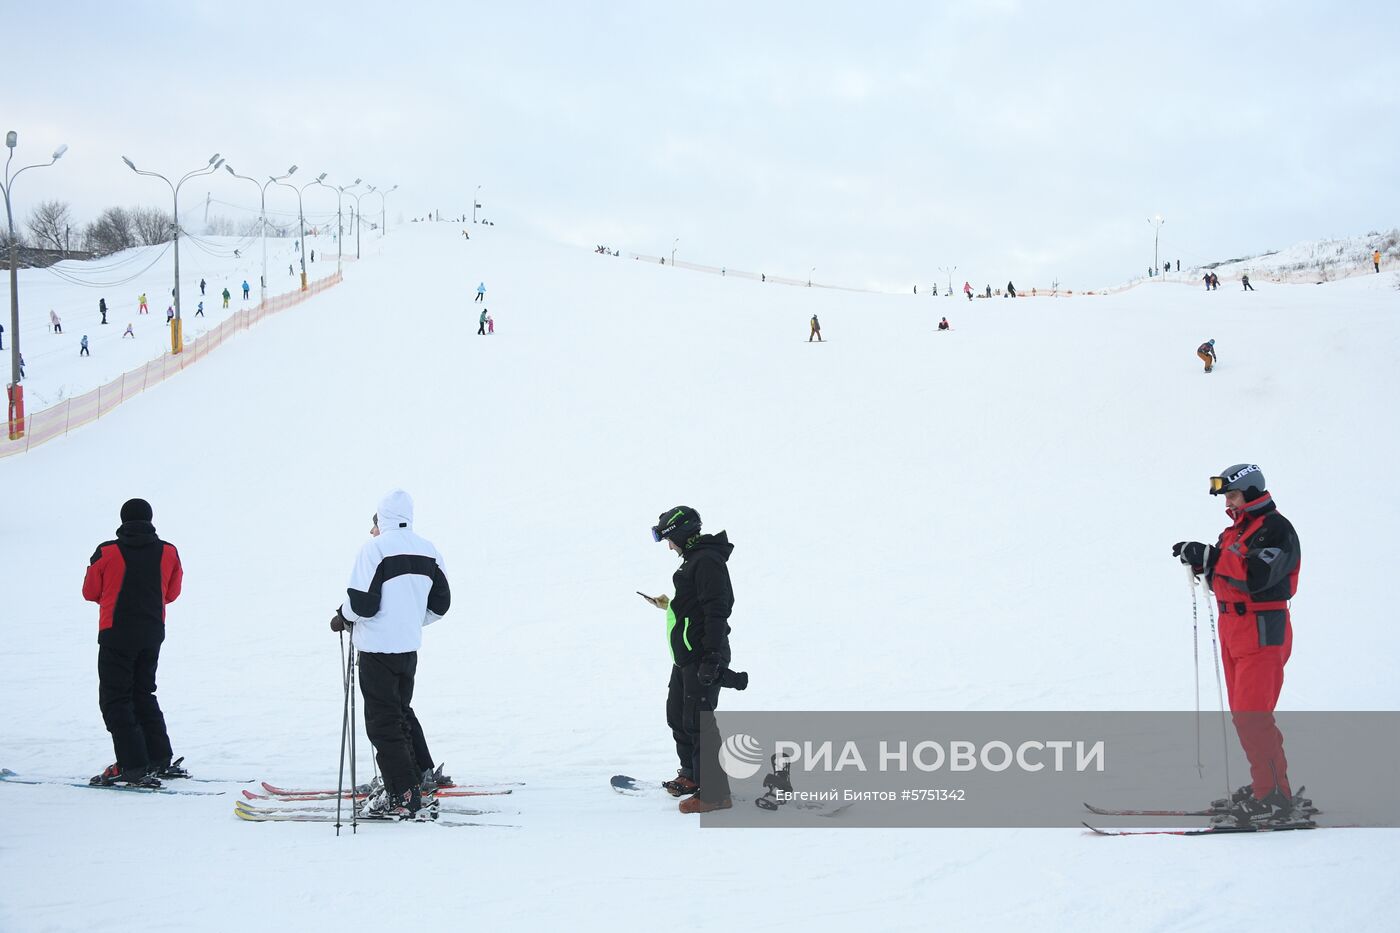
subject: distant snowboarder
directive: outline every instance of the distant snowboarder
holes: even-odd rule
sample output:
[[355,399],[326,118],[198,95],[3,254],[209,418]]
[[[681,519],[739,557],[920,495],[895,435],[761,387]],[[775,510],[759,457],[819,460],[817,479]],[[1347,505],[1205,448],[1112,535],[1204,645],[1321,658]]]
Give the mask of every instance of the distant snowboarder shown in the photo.
[[1215,341],[1213,338],[1198,347],[1197,354],[1204,364],[1204,372],[1209,373],[1213,371],[1213,367],[1218,360],[1214,349]]
[[475,301],[484,301],[484,295],[486,290],[483,281],[478,287]]
[[811,317],[810,324],[809,343],[815,337],[818,343],[823,341],[820,324],[817,315],[815,314]]
[[951,326],[945,316],[940,321],[938,327],[938,331],[947,331],[951,330]]
[[1243,290],[1248,291],[1253,291],[1255,290],[1250,283],[1250,280],[1248,274],[1243,274],[1242,277]]
[[968,300],[971,301],[973,300],[973,290],[969,282],[965,282],[963,290]]

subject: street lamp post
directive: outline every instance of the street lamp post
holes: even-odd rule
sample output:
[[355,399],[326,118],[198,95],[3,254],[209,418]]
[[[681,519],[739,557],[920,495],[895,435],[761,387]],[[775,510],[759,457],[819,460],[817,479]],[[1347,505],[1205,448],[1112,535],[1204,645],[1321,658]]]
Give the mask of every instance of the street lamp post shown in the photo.
[[473,224],[477,223],[476,211],[481,205],[479,202],[479,193],[483,185],[477,185],[473,197]]
[[369,185],[367,190],[355,196],[355,207],[357,220],[355,224],[356,236],[356,260],[360,259],[361,244],[360,231],[360,224],[362,220],[362,214],[360,203],[362,198],[376,192],[375,186]]
[[273,179],[273,183],[289,188],[297,193],[298,201],[299,229],[299,237],[301,257],[300,262],[301,268],[300,289],[305,292],[308,288],[308,281],[306,265],[304,212],[302,195],[306,187],[322,182],[328,173],[323,173],[314,180],[299,188],[279,180]]
[[260,222],[262,238],[262,270],[260,294],[260,305],[265,305],[267,298],[267,227],[265,197],[268,185],[291,176],[297,169],[296,165],[291,166],[285,175],[276,178],[270,177],[268,182],[259,184],[255,178],[240,175],[229,165],[225,164],[226,171],[234,177],[249,181],[260,189]]
[[809,278],[807,283],[807,287],[811,287],[812,283],[812,277],[815,271],[816,267],[812,267],[809,273]]
[[381,220],[381,237],[387,232],[387,194],[397,189],[398,185],[396,184],[387,190],[371,188],[370,191],[381,194],[381,207],[382,211]]
[[187,173],[176,182],[172,184],[169,179],[158,173],[137,169],[132,161],[123,155],[122,160],[137,174],[160,178],[172,189],[173,209],[174,266],[174,303],[175,315],[170,323],[171,331],[171,353],[176,354],[182,352],[183,346],[181,308],[179,284],[179,247],[180,221],[178,211],[178,193],[181,186],[189,179],[214,173],[224,162],[216,152],[208,161],[206,166]]
[[1152,218],[1148,218],[1148,222],[1154,226],[1154,268],[1160,276],[1161,271],[1158,248],[1160,228],[1165,221],[1159,213]]
[[53,153],[49,163],[36,163],[22,168],[10,175],[10,166],[17,143],[17,131],[9,131],[6,138],[6,146],[11,150],[6,162],[4,184],[0,188],[4,196],[10,241],[9,273],[10,281],[11,359],[12,380],[8,387],[8,436],[12,441],[23,437],[25,428],[24,420],[23,393],[20,376],[20,344],[17,275],[18,241],[13,222],[13,207],[11,197],[14,181],[21,174],[31,168],[53,165],[67,150],[67,144],[60,145]]
[[337,237],[338,245],[337,274],[342,272],[343,251],[342,199],[345,192],[361,184],[361,179],[357,179],[349,186],[334,186],[326,185],[318,179],[315,183],[337,191],[338,197],[337,217],[338,225],[338,233]]
[[677,237],[673,242],[673,248],[671,256],[672,262],[673,268],[675,264],[675,259],[676,249],[678,242],[679,238]]

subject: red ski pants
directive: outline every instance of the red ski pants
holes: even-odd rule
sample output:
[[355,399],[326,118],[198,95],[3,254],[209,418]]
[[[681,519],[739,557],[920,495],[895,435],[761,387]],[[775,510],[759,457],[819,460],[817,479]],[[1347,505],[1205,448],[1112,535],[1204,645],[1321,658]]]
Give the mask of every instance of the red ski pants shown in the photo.
[[1269,793],[1276,784],[1285,796],[1292,796],[1282,738],[1273,715],[1284,679],[1284,667],[1291,654],[1292,638],[1291,621],[1286,624],[1283,646],[1260,646],[1258,628],[1253,614],[1243,615],[1229,613],[1221,615],[1222,660],[1233,722],[1249,764],[1255,796],[1261,798]]

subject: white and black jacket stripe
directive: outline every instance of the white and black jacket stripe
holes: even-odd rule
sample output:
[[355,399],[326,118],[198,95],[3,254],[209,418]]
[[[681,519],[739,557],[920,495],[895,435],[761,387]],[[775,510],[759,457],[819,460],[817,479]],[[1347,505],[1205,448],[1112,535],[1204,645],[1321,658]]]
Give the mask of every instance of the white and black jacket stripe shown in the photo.
[[417,651],[422,642],[422,628],[444,616],[450,608],[450,592],[441,557],[434,545],[405,526],[385,530],[365,543],[358,554],[347,591],[348,597],[341,609],[342,615],[352,623],[355,645],[362,651],[382,653],[403,653]]

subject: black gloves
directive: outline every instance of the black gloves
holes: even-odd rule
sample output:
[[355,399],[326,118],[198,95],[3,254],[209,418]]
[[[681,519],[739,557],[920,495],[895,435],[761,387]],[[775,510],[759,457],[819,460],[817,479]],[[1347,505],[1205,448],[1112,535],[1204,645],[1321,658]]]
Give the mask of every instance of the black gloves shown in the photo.
[[330,621],[330,629],[334,632],[341,632],[350,627],[352,623],[345,619],[339,607]]
[[1211,562],[1213,548],[1200,542],[1179,542],[1173,545],[1172,552],[1173,556],[1178,557],[1182,563],[1190,566],[1198,574],[1207,569]]
[[722,677],[726,667],[726,663],[722,655],[715,652],[704,656],[699,665],[696,674],[698,682],[703,686],[708,687],[715,685]]

